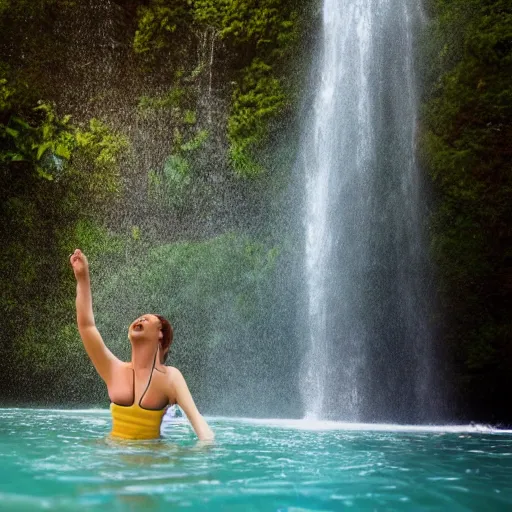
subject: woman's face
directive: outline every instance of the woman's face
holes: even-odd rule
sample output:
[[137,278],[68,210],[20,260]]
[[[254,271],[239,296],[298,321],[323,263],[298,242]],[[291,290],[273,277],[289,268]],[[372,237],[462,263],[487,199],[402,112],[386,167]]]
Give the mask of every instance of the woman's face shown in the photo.
[[156,342],[162,338],[161,323],[159,319],[154,315],[150,314],[146,314],[139,317],[130,325],[128,333],[130,341],[145,340],[153,340]]

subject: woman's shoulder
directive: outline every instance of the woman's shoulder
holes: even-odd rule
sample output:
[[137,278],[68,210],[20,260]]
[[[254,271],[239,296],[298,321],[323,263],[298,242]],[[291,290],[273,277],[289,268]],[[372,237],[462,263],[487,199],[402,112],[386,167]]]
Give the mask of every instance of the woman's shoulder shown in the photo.
[[178,379],[181,375],[181,372],[175,367],[166,365],[162,365],[158,370],[162,373],[163,373],[168,377],[171,379],[178,377]]
[[176,398],[179,391],[182,387],[183,377],[180,371],[176,368],[172,366],[162,366],[163,379],[162,384],[168,395],[168,399],[170,404],[176,403]]
[[168,375],[172,377],[177,376],[182,376],[182,375],[179,369],[175,367],[171,366],[165,366],[165,371]]
[[165,373],[169,384],[174,388],[180,388],[187,385],[184,377],[179,369],[175,367],[171,366],[165,366]]

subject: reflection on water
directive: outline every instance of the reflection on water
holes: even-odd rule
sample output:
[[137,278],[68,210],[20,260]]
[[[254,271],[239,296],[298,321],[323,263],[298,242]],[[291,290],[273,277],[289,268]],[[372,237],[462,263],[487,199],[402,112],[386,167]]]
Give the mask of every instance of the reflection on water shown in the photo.
[[254,420],[212,419],[217,441],[207,444],[199,442],[185,420],[165,422],[161,440],[133,442],[109,438],[110,422],[108,411],[57,411],[0,409],[0,510],[134,510],[233,510],[248,511],[337,510],[348,508],[358,510],[508,510],[512,508],[512,434],[476,427],[408,427]]

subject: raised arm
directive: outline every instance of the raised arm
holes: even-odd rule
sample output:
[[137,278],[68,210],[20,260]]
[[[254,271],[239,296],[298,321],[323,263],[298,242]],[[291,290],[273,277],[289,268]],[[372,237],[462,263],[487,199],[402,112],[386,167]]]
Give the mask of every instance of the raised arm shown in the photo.
[[174,393],[177,403],[186,415],[192,426],[196,434],[200,440],[214,440],[214,434],[203,417],[199,412],[192,397],[185,380],[180,371],[175,368],[173,368],[171,373],[172,385],[174,389]]
[[77,248],[70,258],[70,262],[74,272],[77,283],[76,304],[77,324],[80,335],[87,353],[96,369],[103,380],[107,383],[110,376],[113,365],[118,361],[106,346],[95,324],[92,305],[92,297],[90,283],[88,261],[84,254]]

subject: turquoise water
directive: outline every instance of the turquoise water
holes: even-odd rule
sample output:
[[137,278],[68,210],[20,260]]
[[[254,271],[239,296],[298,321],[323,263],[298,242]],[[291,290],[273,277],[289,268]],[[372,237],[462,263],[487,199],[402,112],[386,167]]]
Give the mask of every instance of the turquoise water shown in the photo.
[[110,426],[109,412],[102,410],[68,411],[31,409],[0,409],[0,510],[27,511],[115,510],[140,511],[178,510],[277,511],[287,512],[352,510],[447,510],[451,512],[467,510],[512,510],[512,433],[467,427],[409,429],[391,426],[348,425],[332,423],[211,418],[210,422],[218,437],[212,446],[198,443],[186,420],[167,421],[163,428],[164,440],[145,442],[115,442],[107,438]]

